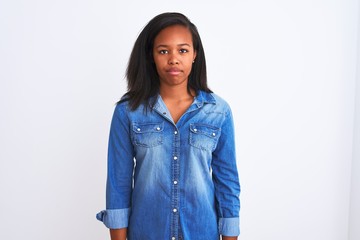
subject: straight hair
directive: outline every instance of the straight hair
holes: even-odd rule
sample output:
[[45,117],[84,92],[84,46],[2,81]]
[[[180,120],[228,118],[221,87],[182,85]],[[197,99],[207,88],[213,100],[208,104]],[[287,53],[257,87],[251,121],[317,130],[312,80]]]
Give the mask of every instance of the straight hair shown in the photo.
[[196,27],[186,16],[180,13],[172,12],[166,12],[158,15],[151,19],[141,32],[136,40],[131,53],[126,71],[127,87],[127,91],[118,103],[129,101],[130,110],[136,110],[141,104],[145,103],[145,111],[149,108],[152,109],[157,100],[154,96],[158,95],[160,84],[159,78],[153,57],[154,40],[161,30],[171,26],[178,25],[184,26],[191,32],[194,49],[197,55],[188,79],[188,85],[187,87],[189,94],[191,90],[197,92],[200,90],[207,92],[212,92],[207,85],[206,61],[204,51],[200,36]]

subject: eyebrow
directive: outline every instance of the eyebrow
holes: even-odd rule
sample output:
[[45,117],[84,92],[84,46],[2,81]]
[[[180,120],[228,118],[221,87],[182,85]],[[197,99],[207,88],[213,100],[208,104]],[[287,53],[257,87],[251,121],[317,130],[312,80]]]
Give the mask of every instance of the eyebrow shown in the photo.
[[[179,44],[176,46],[183,47],[181,46],[186,46],[191,47],[191,45],[186,43],[181,43],[183,44]],[[168,45],[162,44],[159,45],[155,47],[158,48],[164,48],[168,47]]]

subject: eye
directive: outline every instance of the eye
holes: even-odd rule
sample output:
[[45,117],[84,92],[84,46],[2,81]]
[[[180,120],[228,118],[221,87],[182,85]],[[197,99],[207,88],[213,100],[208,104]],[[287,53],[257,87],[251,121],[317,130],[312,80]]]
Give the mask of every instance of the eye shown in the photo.
[[185,53],[190,52],[186,49],[180,49],[179,52],[181,53]]
[[168,52],[168,50],[160,50],[159,53],[162,54],[167,54]]

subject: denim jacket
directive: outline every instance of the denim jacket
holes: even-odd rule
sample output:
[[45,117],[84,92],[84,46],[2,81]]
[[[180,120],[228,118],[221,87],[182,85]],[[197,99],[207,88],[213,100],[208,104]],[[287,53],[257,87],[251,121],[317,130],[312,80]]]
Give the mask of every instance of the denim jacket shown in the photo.
[[239,214],[240,204],[239,200],[240,188],[237,169],[234,136],[234,129],[231,109],[225,101],[215,94],[199,91],[192,104],[175,125],[166,106],[159,95],[153,109],[145,111],[143,104],[134,111],[129,110],[128,102],[123,102],[117,105],[113,115],[110,132],[108,154],[108,173],[106,191],[106,209],[97,214],[97,219],[103,222],[107,228],[115,229],[128,227],[128,240],[219,240],[219,235],[230,236],[239,236]]

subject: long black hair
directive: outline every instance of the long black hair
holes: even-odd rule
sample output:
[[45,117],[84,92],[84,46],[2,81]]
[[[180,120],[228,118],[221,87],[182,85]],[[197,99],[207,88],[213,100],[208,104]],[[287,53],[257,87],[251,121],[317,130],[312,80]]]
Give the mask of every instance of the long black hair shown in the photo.
[[167,27],[175,25],[181,25],[189,29],[191,33],[194,49],[197,53],[195,62],[193,64],[191,72],[188,81],[188,91],[193,90],[196,92],[200,90],[207,92],[211,92],[207,85],[206,63],[204,51],[200,36],[196,27],[186,16],[180,13],[171,12],[167,13],[163,13],[156,16],[145,26],[139,35],[135,43],[131,53],[126,72],[127,84],[127,92],[118,103],[125,101],[129,101],[129,105],[132,110],[135,110],[140,104],[145,103],[146,109],[149,107],[152,108],[157,98],[151,98],[158,94],[160,85],[159,78],[153,58],[153,48],[154,40],[160,31]]

